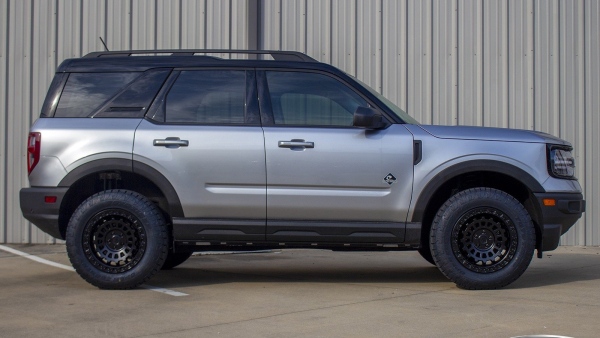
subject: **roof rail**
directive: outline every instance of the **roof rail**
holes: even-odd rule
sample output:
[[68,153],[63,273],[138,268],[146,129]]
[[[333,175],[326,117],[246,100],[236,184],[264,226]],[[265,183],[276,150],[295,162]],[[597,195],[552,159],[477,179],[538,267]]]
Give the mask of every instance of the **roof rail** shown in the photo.
[[131,56],[137,54],[153,54],[157,53],[164,54],[170,54],[170,56],[192,56],[196,54],[205,54],[209,53],[214,54],[231,54],[270,55],[274,60],[283,61],[291,61],[318,62],[304,53],[293,51],[256,50],[237,50],[215,49],[166,49],[164,50],[135,50],[113,51],[92,52],[84,56],[84,58],[124,56]]

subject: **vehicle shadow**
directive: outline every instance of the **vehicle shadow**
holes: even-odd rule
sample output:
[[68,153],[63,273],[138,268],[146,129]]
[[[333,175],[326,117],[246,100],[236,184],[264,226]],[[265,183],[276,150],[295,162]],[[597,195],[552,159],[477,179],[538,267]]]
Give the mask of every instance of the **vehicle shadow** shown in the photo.
[[[294,259],[280,255],[234,255],[227,257],[193,257],[187,262],[172,270],[162,271],[152,279],[152,283],[168,288],[190,287],[205,285],[232,283],[327,283],[386,284],[390,283],[399,285],[445,283],[449,286],[455,286],[437,268],[420,259],[378,260],[376,256],[357,260],[327,254],[316,257],[307,257],[306,260]],[[504,289],[523,289],[566,284],[579,281],[600,280],[600,262],[595,255],[578,256],[576,264],[569,264],[569,257],[565,258],[563,262],[546,262],[532,266],[515,282]]]

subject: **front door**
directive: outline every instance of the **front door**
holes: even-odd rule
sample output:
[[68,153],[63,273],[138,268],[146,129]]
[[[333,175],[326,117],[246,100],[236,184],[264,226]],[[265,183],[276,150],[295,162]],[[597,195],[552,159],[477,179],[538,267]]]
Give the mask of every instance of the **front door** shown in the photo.
[[261,100],[270,100],[273,124],[264,126],[267,179],[267,240],[287,242],[299,241],[322,242],[359,242],[398,243],[404,240],[405,224],[411,195],[413,175],[413,138],[403,125],[395,124],[383,130],[367,130],[352,126],[353,114],[357,107],[371,105],[364,98],[342,81],[328,74],[315,72],[277,71],[265,70],[260,77],[269,86]]

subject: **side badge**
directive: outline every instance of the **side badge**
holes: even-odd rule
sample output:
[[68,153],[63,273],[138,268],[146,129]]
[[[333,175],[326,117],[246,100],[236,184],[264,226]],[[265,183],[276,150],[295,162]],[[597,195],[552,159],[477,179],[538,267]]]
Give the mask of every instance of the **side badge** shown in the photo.
[[389,185],[390,185],[396,182],[397,179],[396,178],[393,174],[390,173],[384,177],[384,181]]

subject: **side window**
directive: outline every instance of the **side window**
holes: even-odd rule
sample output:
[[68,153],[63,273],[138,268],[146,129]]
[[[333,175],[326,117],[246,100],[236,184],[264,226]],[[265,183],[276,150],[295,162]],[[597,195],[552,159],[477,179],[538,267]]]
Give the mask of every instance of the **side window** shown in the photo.
[[117,73],[70,73],[68,79],[60,98],[55,113],[55,117],[87,117],[137,77],[141,73],[129,72],[121,72]]
[[182,71],[166,96],[165,121],[173,123],[222,124],[244,124],[246,108],[246,72],[242,70],[201,70],[197,71]]
[[267,71],[266,74],[271,100],[275,124],[280,125],[334,126],[352,126],[354,112],[358,106],[368,106],[368,103],[351,89],[341,82],[329,76],[320,73]]

